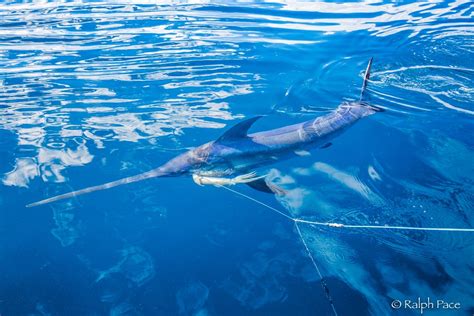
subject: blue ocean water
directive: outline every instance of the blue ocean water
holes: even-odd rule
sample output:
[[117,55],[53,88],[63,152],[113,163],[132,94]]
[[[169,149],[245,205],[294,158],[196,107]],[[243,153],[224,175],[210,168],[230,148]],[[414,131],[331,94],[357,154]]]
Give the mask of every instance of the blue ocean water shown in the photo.
[[[142,1],[90,2],[4,2],[0,4],[0,298],[0,315],[333,315],[319,277],[292,222],[254,202],[218,187],[196,185],[190,177],[153,179],[35,208],[25,208],[26,204],[66,192],[134,175],[154,168],[186,150],[219,137],[229,127],[244,118],[265,115],[251,130],[256,131],[283,126],[326,114],[344,101],[358,99],[367,59],[375,57],[367,94],[370,102],[387,110],[362,120],[333,141],[332,147],[268,167],[269,178],[288,192],[280,198],[239,185],[232,188],[297,218],[360,225],[387,225],[472,228],[474,224],[474,5],[471,1],[395,2],[385,1],[345,2],[255,1]],[[420,315],[419,307],[391,308],[393,300],[459,302],[459,308],[430,308],[425,314],[473,315],[474,307],[474,233],[399,231],[322,227],[300,224],[302,234],[321,272],[339,315]]]

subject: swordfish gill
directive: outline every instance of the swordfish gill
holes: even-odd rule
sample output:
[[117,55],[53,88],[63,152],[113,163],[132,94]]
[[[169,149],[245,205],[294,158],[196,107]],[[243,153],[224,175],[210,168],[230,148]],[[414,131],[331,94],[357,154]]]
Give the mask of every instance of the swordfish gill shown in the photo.
[[63,194],[26,205],[29,207],[37,206],[85,194],[147,179],[161,177],[191,176],[198,185],[231,185],[244,183],[258,190],[276,194],[284,194],[283,190],[265,181],[265,175],[257,175],[255,169],[290,157],[295,154],[310,148],[325,148],[331,145],[330,141],[342,132],[362,118],[383,110],[381,108],[367,104],[364,100],[364,95],[372,63],[371,57],[366,69],[362,86],[360,100],[351,102],[343,102],[331,113],[300,123],[271,130],[248,134],[249,129],[261,116],[254,117],[240,122],[228,130],[216,140],[207,143],[181,154],[159,167],[141,174]]

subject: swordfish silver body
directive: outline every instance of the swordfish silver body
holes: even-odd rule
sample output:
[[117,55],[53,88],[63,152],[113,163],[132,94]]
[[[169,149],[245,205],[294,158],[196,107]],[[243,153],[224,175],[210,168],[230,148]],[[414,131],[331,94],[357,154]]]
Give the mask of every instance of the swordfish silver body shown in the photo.
[[[196,183],[201,184],[227,185],[241,183],[245,183],[261,191],[266,184],[262,180],[262,176],[258,176],[253,170],[282,160],[290,158],[299,151],[314,148],[324,148],[330,145],[330,141],[362,118],[375,113],[381,110],[362,101],[366,85],[370,75],[371,59],[366,70],[360,100],[356,102],[344,102],[330,113],[304,122],[275,129],[249,134],[247,130],[261,117],[256,117],[245,120],[232,127],[216,140],[204,144],[177,156],[160,167],[138,175],[87,188],[53,197],[27,205],[29,207],[36,206],[88,193],[156,177],[171,177],[191,175]],[[269,188],[268,192],[276,193],[274,189]]]
[[[344,103],[329,114],[300,123],[262,132],[225,137],[198,147],[173,159],[163,166],[162,172],[167,173],[171,170],[175,172],[189,172],[203,176],[222,177],[245,173],[255,169],[284,159],[291,158],[295,153],[299,153],[304,150],[329,146],[331,141],[346,129],[362,118],[376,112],[375,108],[359,103]],[[243,122],[253,123],[258,117]],[[233,127],[246,130],[246,126],[237,126]]]

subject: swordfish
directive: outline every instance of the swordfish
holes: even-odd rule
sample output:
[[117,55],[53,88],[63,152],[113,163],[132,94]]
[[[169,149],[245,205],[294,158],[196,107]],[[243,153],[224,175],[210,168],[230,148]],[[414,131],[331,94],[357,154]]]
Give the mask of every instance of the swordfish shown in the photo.
[[373,58],[370,58],[365,72],[359,101],[344,102],[331,112],[325,115],[300,123],[271,130],[248,134],[248,130],[261,116],[254,117],[240,122],[228,130],[216,140],[207,143],[179,155],[157,168],[141,174],[94,186],[52,197],[27,205],[27,207],[37,206],[97,191],[111,188],[152,178],[163,177],[191,176],[198,185],[223,185],[246,184],[257,190],[277,194],[284,194],[283,190],[265,180],[265,175],[257,175],[255,169],[302,153],[311,148],[326,148],[330,146],[333,139],[359,120],[382,110],[378,107],[370,105],[363,100],[369,76]]

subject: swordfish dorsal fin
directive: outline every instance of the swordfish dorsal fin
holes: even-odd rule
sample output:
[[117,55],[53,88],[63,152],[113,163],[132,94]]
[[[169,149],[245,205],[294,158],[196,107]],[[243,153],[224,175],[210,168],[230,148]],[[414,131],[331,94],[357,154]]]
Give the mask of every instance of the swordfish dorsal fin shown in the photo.
[[216,142],[224,142],[229,140],[243,138],[247,137],[247,133],[249,129],[256,121],[262,117],[263,116],[257,116],[245,120],[240,122],[232,127],[216,140]]

